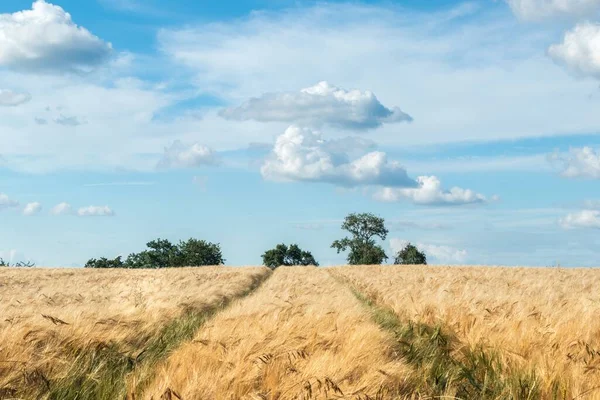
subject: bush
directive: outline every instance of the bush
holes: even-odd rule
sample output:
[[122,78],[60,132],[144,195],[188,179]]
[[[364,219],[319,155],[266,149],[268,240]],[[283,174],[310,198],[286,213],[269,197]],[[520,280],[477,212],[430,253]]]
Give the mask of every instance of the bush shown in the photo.
[[108,259],[103,257],[99,259],[91,259],[86,263],[85,268],[124,268],[124,264],[122,260],[120,255],[114,259]]
[[394,264],[399,265],[427,265],[426,257],[425,253],[418,250],[418,248],[410,243],[408,243],[403,249],[398,252],[395,258]]
[[214,244],[203,240],[191,239],[187,241],[182,241],[177,245],[172,244],[169,240],[159,239],[147,243],[148,250],[137,253],[131,253],[123,263],[120,256],[112,260],[107,258],[93,259],[89,260],[84,267],[89,268],[124,268],[139,269],[143,268],[154,269],[194,266],[220,265],[225,263],[219,244]]
[[12,265],[11,266],[10,262],[6,262],[4,259],[0,258],[0,267],[11,267],[26,268],[30,268],[35,267],[35,263],[31,262],[32,261],[18,262],[16,263]]
[[306,266],[311,265],[318,266],[318,264],[310,252],[301,250],[297,244],[293,244],[288,247],[286,244],[279,244],[273,249],[266,251],[262,256],[263,264],[269,268],[274,269],[280,266]]

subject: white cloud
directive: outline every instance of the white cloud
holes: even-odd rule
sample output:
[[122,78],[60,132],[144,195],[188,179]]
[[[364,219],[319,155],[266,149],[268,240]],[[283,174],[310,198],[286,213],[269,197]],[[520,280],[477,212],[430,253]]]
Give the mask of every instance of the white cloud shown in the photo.
[[571,16],[582,17],[594,12],[600,10],[600,0],[506,0],[515,14],[520,18],[524,20],[538,21],[547,18],[562,16]]
[[[458,249],[448,246],[440,245],[435,245],[418,242],[414,244],[418,249],[426,253],[429,263],[432,259],[439,263],[448,264],[462,264],[468,259],[468,253],[466,250]],[[405,247],[410,242],[408,241],[396,238],[392,238],[390,241],[390,247],[393,251],[394,255]]]
[[339,88],[323,80],[315,86],[303,89],[299,92],[293,93],[267,93],[258,98],[253,98],[238,107],[225,109],[221,111],[220,115],[227,119],[238,120],[256,120],[262,122],[282,122],[319,127],[326,124],[346,129],[361,130],[380,127],[383,123],[409,122],[413,119],[397,107],[390,109],[382,105],[371,91],[347,90]]
[[81,217],[108,216],[113,216],[115,215],[114,211],[107,206],[90,206],[86,207],[78,208],[77,215]]
[[555,153],[549,157],[550,161],[559,165],[561,169],[561,175],[568,178],[585,178],[600,179],[600,154],[590,147],[584,147],[580,148],[571,148],[568,154]]
[[67,215],[72,214],[73,210],[72,211],[72,206],[68,203],[64,202],[59,204],[52,208],[51,213],[53,215]]
[[[200,90],[219,96],[235,106],[264,93],[293,93],[310,83],[326,80],[344,88],[371,89],[383,105],[398,105],[416,118],[411,125],[385,124],[369,136],[382,147],[404,145],[517,138],[594,132],[600,124],[597,96],[590,100],[590,82],[575,81],[540,50],[548,46],[548,38],[560,35],[561,29],[557,24],[535,25],[518,24],[507,11],[496,7],[459,7],[441,12],[416,12],[406,8],[349,4],[320,4],[314,7],[297,7],[275,12],[261,12],[223,23],[204,23],[160,31],[158,39],[160,48],[173,64],[173,69],[189,74],[191,82]],[[263,135],[268,136],[285,129],[286,123],[270,123],[263,128]],[[343,136],[337,127],[327,131],[332,138]]]
[[591,228],[600,229],[600,211],[596,210],[583,210],[578,212],[569,214],[559,220],[559,224],[565,229],[587,228]]
[[[505,11],[492,15],[480,12],[473,18],[451,19],[465,13],[459,8],[450,13],[418,13],[404,9],[343,4],[325,5],[315,7],[300,7],[282,11],[250,14],[247,18],[160,32],[159,43],[168,59],[136,55],[124,65],[110,63],[88,74],[34,75],[5,68],[0,76],[0,88],[12,88],[32,94],[32,101],[17,107],[0,107],[0,140],[5,167],[22,172],[35,173],[62,170],[111,171],[116,169],[153,171],[165,145],[177,138],[187,145],[198,142],[219,152],[244,148],[251,142],[263,142],[281,134],[289,124],[225,120],[218,116],[218,108],[203,108],[202,119],[192,114],[194,104],[184,101],[202,93],[238,106],[250,97],[271,92],[292,92],[311,83],[326,79],[344,88],[370,89],[385,106],[399,105],[416,117],[411,125],[385,124],[368,135],[382,148],[468,140],[487,141],[502,138],[592,132],[600,125],[597,96],[591,99],[589,82],[575,81],[539,51],[556,32],[545,26],[528,32]],[[87,125],[67,129],[54,122],[61,115],[77,117]],[[327,131],[328,143],[349,134],[332,126]],[[146,82],[134,78],[139,71],[141,76],[161,77],[161,82]],[[417,175],[436,174],[425,166]],[[165,113],[175,113],[169,118],[158,118]],[[198,132],[219,132],[201,136]]]
[[550,46],[548,53],[557,62],[563,64],[570,70],[580,75],[587,76],[592,76],[600,78],[600,24],[594,23],[586,22],[577,25],[571,30],[566,32],[562,43]]
[[12,199],[7,195],[3,193],[0,193],[0,211],[3,209],[9,208],[18,207],[19,203],[18,201]]
[[346,154],[333,152],[327,142],[321,138],[321,134],[308,128],[302,128],[295,126],[290,126],[277,139],[271,155],[266,159],[261,168],[261,173],[265,179],[279,181],[302,181],[327,182],[345,186],[370,185],[384,185],[405,187],[415,185],[414,181],[408,177],[406,171],[398,162],[388,161],[385,153],[376,151],[365,154],[358,158],[349,160]]
[[10,107],[20,105],[29,102],[31,99],[31,95],[27,93],[17,92],[10,90],[0,89],[0,106],[6,106]]
[[111,51],[111,45],[103,41],[84,28],[76,25],[72,20],[70,14],[58,6],[48,3],[43,0],[38,0],[33,3],[32,9],[9,14],[0,14],[0,65],[8,67],[41,70],[85,70],[95,66],[106,60]]
[[206,165],[214,165],[219,163],[217,156],[213,149],[206,146],[195,143],[191,145],[185,145],[180,141],[176,140],[170,147],[165,148],[163,156],[158,164],[158,168],[191,168]]
[[42,206],[41,203],[37,202],[31,202],[33,203],[28,203],[25,207],[23,211],[23,214],[27,216],[32,216],[38,213],[42,210]]
[[375,192],[374,199],[385,202],[396,202],[405,199],[409,200],[418,205],[456,205],[479,204],[485,203],[488,201],[486,197],[471,190],[454,187],[447,191],[442,188],[441,181],[436,176],[421,176],[416,179],[419,186],[415,188],[400,188],[384,187]]

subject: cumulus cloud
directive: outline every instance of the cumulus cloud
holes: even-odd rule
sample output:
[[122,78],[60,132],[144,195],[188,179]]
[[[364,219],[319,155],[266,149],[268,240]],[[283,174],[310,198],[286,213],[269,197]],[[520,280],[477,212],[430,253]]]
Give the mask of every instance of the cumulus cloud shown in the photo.
[[322,139],[320,133],[307,128],[302,128],[295,126],[290,126],[283,134],[278,137],[270,156],[266,159],[261,168],[262,175],[265,179],[279,181],[302,181],[327,182],[344,186],[373,185],[385,185],[399,187],[406,187],[415,186],[415,182],[409,178],[405,170],[398,162],[388,161],[386,154],[378,151],[368,153],[358,158],[350,160],[348,156],[342,152],[334,152],[328,142]]
[[0,14],[0,65],[14,68],[54,70],[85,70],[95,66],[106,60],[112,49],[111,44],[103,41],[84,28],[76,25],[72,20],[71,15],[60,7],[41,0],[37,0],[33,4],[32,9],[9,14]]
[[89,206],[87,207],[83,207],[78,209],[77,214],[78,216],[83,217],[102,216],[106,217],[106,216],[110,217],[115,215],[114,211],[107,206]]
[[164,149],[164,153],[158,164],[158,168],[191,168],[206,165],[215,165],[219,163],[219,160],[214,150],[206,146],[195,143],[191,145],[186,145],[177,139],[171,146]]
[[72,214],[73,210],[72,211],[72,206],[68,203],[64,202],[57,205],[51,209],[51,214],[54,215],[67,215]]
[[0,193],[0,211],[3,209],[18,207],[19,203],[18,201],[12,199],[7,195],[3,193]]
[[42,210],[42,206],[41,203],[37,202],[31,202],[33,203],[28,203],[25,207],[22,213],[26,216],[32,216],[37,214]]
[[417,178],[418,187],[414,188],[402,188],[384,187],[375,192],[374,199],[385,202],[396,202],[404,199],[409,200],[418,205],[449,205],[447,206],[456,205],[479,204],[485,203],[489,200],[485,196],[477,193],[469,189],[463,189],[458,187],[454,187],[449,190],[443,190],[441,182],[436,176],[421,176]]
[[569,214],[559,220],[559,224],[565,229],[588,228],[600,229],[600,211],[596,210],[583,210],[578,212]]
[[270,122],[274,121],[299,124],[319,127],[326,124],[347,129],[361,130],[380,127],[384,123],[411,122],[413,118],[397,107],[390,109],[382,105],[375,95],[369,91],[349,90],[342,89],[323,81],[312,87],[307,88],[295,93],[267,93],[258,98],[253,98],[238,107],[224,109],[219,113],[223,118],[234,120],[254,120],[262,122]]
[[10,90],[0,89],[0,106],[11,107],[23,104],[29,102],[31,99],[31,95],[27,93],[17,92]]
[[[461,264],[465,262],[469,256],[467,250],[457,249],[449,246],[437,245],[422,243],[415,243],[414,245],[421,251],[425,252],[429,261],[432,259],[440,263],[449,264]],[[395,254],[404,248],[410,241],[394,238],[390,239],[390,240],[390,247]]]
[[600,0],[507,0],[508,4],[516,15],[523,20],[537,21],[547,18],[562,16],[573,16],[580,17],[595,11],[600,10]]
[[583,147],[581,148],[572,148],[567,154],[555,153],[549,157],[550,161],[555,164],[558,164],[561,170],[561,175],[568,178],[585,178],[600,179],[600,154],[590,147]]
[[587,76],[592,76],[600,78],[600,24],[594,23],[586,22],[577,25],[571,30],[566,32],[562,43],[550,46],[548,53],[555,61],[566,66],[570,70],[580,75]]

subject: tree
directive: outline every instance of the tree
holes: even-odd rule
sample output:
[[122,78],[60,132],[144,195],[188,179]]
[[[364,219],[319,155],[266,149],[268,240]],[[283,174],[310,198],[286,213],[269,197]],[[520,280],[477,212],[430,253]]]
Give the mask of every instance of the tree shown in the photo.
[[148,249],[140,252],[130,254],[123,263],[120,256],[112,260],[103,257],[99,259],[91,259],[86,264],[86,268],[109,268],[154,269],[193,266],[220,265],[225,263],[219,244],[214,244],[203,240],[191,239],[175,245],[164,239],[157,239],[147,243]]
[[273,249],[266,251],[262,256],[263,264],[269,268],[274,269],[280,266],[305,266],[312,265],[317,266],[319,265],[311,253],[307,251],[303,251],[297,244],[293,244],[288,247],[286,244],[279,244]]
[[123,268],[126,266],[121,259],[121,256],[119,256],[114,259],[109,259],[102,257],[99,259],[91,259],[86,263],[85,268]]
[[375,239],[378,238],[385,240],[389,231],[385,227],[385,220],[370,213],[354,214],[348,214],[342,225],[342,229],[351,233],[352,237],[334,241],[331,246],[337,250],[338,254],[343,251],[350,250],[347,258],[349,265],[378,265],[388,258],[382,247],[377,245]]
[[221,265],[225,263],[219,244],[215,244],[201,240],[194,239],[190,238],[189,240],[180,242],[178,246],[179,256],[178,264],[181,266],[196,266]]
[[143,257],[144,263],[152,266],[152,268],[163,268],[179,266],[179,262],[180,254],[177,246],[173,244],[168,240],[159,238],[159,239],[148,242],[147,247],[151,249],[144,252]]
[[397,253],[395,259],[394,264],[401,265],[425,265],[427,264],[425,252],[420,252],[418,248],[410,243],[408,243],[404,248]]

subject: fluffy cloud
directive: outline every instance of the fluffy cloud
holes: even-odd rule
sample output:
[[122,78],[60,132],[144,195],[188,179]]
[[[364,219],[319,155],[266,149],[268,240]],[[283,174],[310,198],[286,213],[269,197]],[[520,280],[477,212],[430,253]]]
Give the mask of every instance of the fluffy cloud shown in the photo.
[[73,211],[71,205],[68,203],[64,202],[57,205],[51,209],[51,214],[54,215],[67,215],[72,214]]
[[379,127],[384,123],[409,122],[413,119],[397,107],[390,109],[382,105],[371,91],[347,90],[339,88],[324,81],[312,87],[306,88],[296,93],[267,93],[258,98],[253,98],[236,108],[227,108],[219,114],[227,119],[238,120],[256,120],[262,122],[269,122],[273,121],[299,124],[319,127],[326,124],[343,128],[359,130]]
[[7,195],[3,193],[0,193],[0,210],[7,208],[9,208],[18,207],[19,203],[19,202],[12,199]]
[[41,0],[37,0],[33,5],[31,10],[26,10],[10,14],[0,14],[0,65],[14,68],[56,70],[85,70],[104,62],[111,52],[111,45],[103,41],[84,28],[78,26],[72,21],[71,16],[60,7]]
[[89,206],[87,207],[78,208],[77,215],[81,217],[106,216],[113,216],[115,215],[114,211],[107,206]]
[[486,197],[471,190],[454,187],[447,191],[442,189],[441,181],[436,176],[421,176],[417,178],[418,187],[414,188],[399,188],[385,187],[378,190],[373,197],[377,200],[387,202],[396,202],[405,199],[409,200],[416,204],[423,205],[455,205],[478,204],[485,203],[488,201]]
[[556,153],[550,156],[550,161],[560,166],[562,176],[569,178],[585,178],[600,179],[600,154],[590,147],[585,147],[581,148],[571,148],[568,154],[564,154]]
[[559,219],[559,224],[565,229],[587,228],[591,228],[600,229],[600,211],[596,210],[583,210],[578,212],[569,214],[563,218]]
[[31,95],[27,93],[16,92],[11,90],[0,89],[0,106],[6,106],[10,107],[20,105],[29,102],[31,99]]
[[23,214],[27,216],[32,216],[40,212],[42,208],[42,207],[41,203],[37,202],[31,202],[33,203],[28,203],[25,207],[23,211]]
[[600,0],[506,0],[515,14],[521,19],[534,21],[563,15],[584,16],[589,13],[600,9]]
[[158,168],[190,168],[205,165],[213,165],[218,164],[219,161],[214,151],[208,147],[197,143],[190,145],[185,145],[180,141],[176,140],[170,147],[165,148],[163,156],[158,164]]
[[[458,249],[448,246],[427,244],[425,243],[415,243],[415,246],[421,251],[426,253],[428,261],[432,259],[440,263],[449,264],[462,264],[468,259],[468,252],[465,250]],[[390,239],[390,247],[395,254],[404,248],[409,242],[405,240],[394,238]]]
[[580,75],[600,77],[600,24],[586,22],[578,25],[573,29],[567,32],[564,37],[562,43],[553,45],[548,50],[549,55],[557,62],[563,64],[570,70]]
[[261,173],[265,179],[279,181],[300,181],[327,182],[345,186],[370,185],[384,185],[400,187],[414,186],[415,182],[409,178],[405,170],[399,163],[387,160],[386,154],[378,151],[368,153],[356,159],[349,160],[347,154],[332,151],[328,142],[322,139],[320,134],[308,128],[302,128],[295,126],[290,126],[284,133],[277,138],[273,151],[261,167]]

